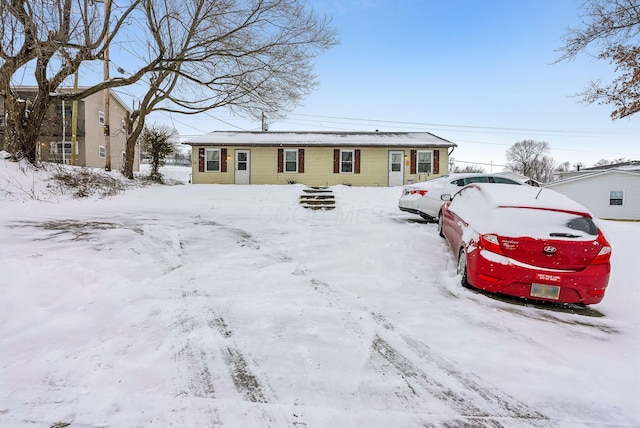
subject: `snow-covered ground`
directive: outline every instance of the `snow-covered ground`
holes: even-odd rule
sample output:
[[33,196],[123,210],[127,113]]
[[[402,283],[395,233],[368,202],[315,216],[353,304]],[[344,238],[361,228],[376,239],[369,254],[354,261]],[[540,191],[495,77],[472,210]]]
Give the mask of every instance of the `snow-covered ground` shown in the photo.
[[[0,159],[0,426],[5,427],[431,427],[569,427],[640,427],[640,223],[599,222],[613,246],[611,282],[604,301],[589,310],[570,312],[500,300],[460,287],[452,255],[434,226],[397,210],[398,188],[334,187],[336,210],[315,212],[299,206],[302,185],[264,186],[183,185],[135,187],[115,197],[79,199],[52,193],[46,173]],[[188,177],[188,169],[163,169],[167,176]]]

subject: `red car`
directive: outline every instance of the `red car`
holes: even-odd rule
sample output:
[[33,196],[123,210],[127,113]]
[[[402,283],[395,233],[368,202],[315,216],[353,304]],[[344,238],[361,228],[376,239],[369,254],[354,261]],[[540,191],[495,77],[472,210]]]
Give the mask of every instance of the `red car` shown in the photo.
[[462,284],[488,291],[537,300],[586,305],[599,303],[603,299],[610,275],[611,246],[585,207],[563,195],[546,188],[497,184],[472,184],[463,188],[453,196],[445,194],[441,198],[446,201],[441,208],[438,219],[439,232],[448,242],[457,259],[457,272],[462,278]]

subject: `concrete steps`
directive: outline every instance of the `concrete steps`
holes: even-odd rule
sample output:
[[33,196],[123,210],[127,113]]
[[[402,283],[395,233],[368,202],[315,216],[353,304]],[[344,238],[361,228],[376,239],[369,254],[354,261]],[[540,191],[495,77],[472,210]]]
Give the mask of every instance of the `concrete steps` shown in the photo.
[[303,189],[303,193],[300,197],[300,203],[304,208],[316,210],[330,210],[335,209],[335,198],[332,190],[327,187],[316,186]]

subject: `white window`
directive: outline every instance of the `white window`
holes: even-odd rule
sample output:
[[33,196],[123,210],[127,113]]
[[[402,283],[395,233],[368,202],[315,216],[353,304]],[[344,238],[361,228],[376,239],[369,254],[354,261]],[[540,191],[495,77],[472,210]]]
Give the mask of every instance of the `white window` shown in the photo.
[[126,130],[126,124],[125,120],[122,120],[121,123],[121,128],[122,130]]
[[340,150],[340,173],[354,173],[353,165],[354,167],[354,150]]
[[425,173],[430,174],[432,173],[432,151],[417,151],[417,174],[421,174]]
[[[58,143],[53,143],[53,152],[57,154],[62,154],[63,152],[63,145],[64,147],[64,154],[71,155],[72,151],[72,143],[70,142],[56,142]],[[76,147],[75,154],[78,154],[78,145],[76,142]]]
[[98,117],[99,123],[104,125],[105,123],[105,115],[103,111],[99,111],[98,113]]
[[212,172],[220,172],[220,149],[208,149],[204,152],[206,153],[205,171]]
[[285,172],[289,172],[294,173],[298,172],[298,149],[294,150],[284,150],[285,162]]
[[103,159],[107,157],[106,156],[105,146],[99,146],[99,158]]
[[609,202],[610,206],[618,206],[623,205],[624,199],[624,192],[622,191],[610,191],[610,200]]

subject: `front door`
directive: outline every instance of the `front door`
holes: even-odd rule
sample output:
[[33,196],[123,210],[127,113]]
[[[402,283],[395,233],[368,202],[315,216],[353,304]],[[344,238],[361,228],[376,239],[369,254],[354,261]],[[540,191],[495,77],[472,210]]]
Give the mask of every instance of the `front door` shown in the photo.
[[389,173],[388,182],[390,187],[396,186],[400,186],[404,184],[404,151],[389,151]]
[[236,149],[235,152],[235,184],[250,184],[250,150],[240,150]]

